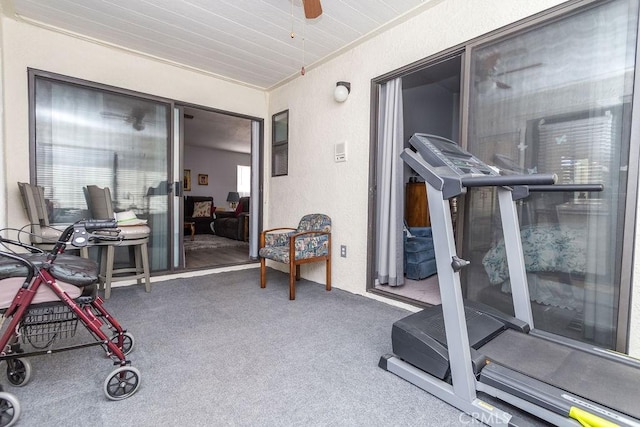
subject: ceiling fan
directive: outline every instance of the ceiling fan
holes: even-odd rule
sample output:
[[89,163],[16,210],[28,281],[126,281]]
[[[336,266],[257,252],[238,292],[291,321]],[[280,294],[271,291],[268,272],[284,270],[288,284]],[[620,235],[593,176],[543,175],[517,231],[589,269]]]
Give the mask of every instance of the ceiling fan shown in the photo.
[[[478,82],[489,81],[493,82],[498,89],[509,89],[513,88],[499,78],[505,75],[545,65],[541,62],[534,63],[518,67],[507,69],[506,70],[502,60],[502,54],[496,51],[490,53],[483,58],[480,58],[478,73]],[[509,52],[509,54],[513,54],[515,52]],[[517,53],[522,54],[522,52],[518,52]],[[508,57],[511,55],[504,55]]]
[[305,16],[305,18],[310,19],[314,19],[318,17],[322,14],[322,9],[320,0],[302,0]]
[[145,108],[139,107],[133,107],[130,114],[122,114],[110,112],[101,112],[101,116],[108,118],[115,118],[123,120],[127,123],[131,124],[134,130],[141,131],[145,129],[145,123],[144,119],[147,112]]

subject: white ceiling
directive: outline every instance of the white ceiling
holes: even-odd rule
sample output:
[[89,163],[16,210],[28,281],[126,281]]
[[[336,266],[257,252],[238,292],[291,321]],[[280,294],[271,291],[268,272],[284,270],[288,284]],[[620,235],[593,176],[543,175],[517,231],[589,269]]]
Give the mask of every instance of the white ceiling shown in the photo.
[[271,88],[298,75],[303,64],[307,70],[349,47],[432,6],[440,0],[322,0],[323,15],[313,20],[305,19],[301,0],[2,0],[3,11],[7,14],[43,26],[81,35],[113,45],[184,65],[227,79],[263,89]]

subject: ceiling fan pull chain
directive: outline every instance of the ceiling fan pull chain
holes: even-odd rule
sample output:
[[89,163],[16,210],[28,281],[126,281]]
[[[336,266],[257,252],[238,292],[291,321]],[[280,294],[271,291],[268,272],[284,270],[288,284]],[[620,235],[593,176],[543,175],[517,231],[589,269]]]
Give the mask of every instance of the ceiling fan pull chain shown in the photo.
[[301,75],[304,76],[306,72],[304,64],[305,64],[305,55],[306,51],[305,47],[306,33],[306,24],[303,20],[303,27],[302,46],[302,51],[303,56],[302,61]]

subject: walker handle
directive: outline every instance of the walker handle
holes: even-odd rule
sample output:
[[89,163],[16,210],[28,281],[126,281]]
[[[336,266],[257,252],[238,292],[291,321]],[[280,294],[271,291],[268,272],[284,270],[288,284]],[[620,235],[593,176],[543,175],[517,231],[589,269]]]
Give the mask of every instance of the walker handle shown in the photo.
[[89,232],[90,232],[102,229],[112,229],[118,227],[116,219],[91,219],[83,221],[84,228]]

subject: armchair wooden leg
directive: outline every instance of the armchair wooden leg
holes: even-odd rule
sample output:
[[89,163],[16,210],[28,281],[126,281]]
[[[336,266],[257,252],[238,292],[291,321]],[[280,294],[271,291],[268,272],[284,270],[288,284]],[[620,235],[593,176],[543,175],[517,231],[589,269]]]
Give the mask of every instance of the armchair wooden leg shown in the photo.
[[260,284],[261,288],[265,288],[266,286],[266,263],[265,258],[260,257]]
[[329,291],[331,290],[331,259],[329,258],[327,258],[326,263],[326,290]]
[[290,294],[289,299],[291,300],[295,300],[295,285],[296,271],[299,271],[299,265],[297,265],[293,262],[290,262],[289,282]]

